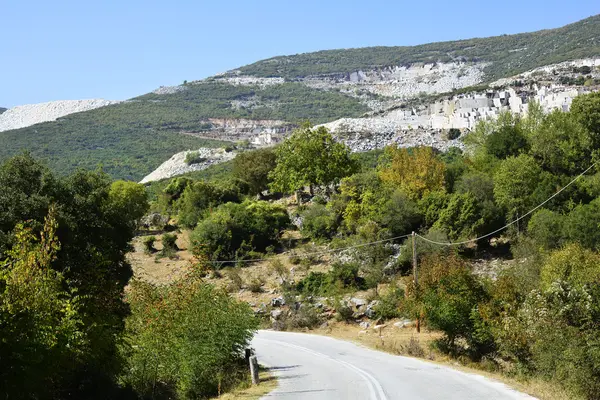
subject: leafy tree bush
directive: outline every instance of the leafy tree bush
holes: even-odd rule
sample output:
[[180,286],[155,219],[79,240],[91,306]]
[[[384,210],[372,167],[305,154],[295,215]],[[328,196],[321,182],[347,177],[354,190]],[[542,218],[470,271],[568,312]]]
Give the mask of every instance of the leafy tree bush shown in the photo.
[[239,153],[234,160],[233,165],[233,176],[248,183],[250,190],[249,194],[256,195],[267,189],[269,184],[269,173],[276,167],[276,155],[272,149],[266,148],[247,152]]
[[541,267],[541,285],[544,290],[548,288],[556,281],[567,282],[573,285],[582,285],[588,283],[600,283],[600,256],[596,253],[590,250],[584,248],[578,244],[567,244],[562,248],[553,252],[547,256]]
[[123,383],[131,386],[141,398],[205,398],[215,396],[236,384],[246,369],[243,360],[244,349],[248,346],[258,323],[247,303],[237,301],[220,291],[192,276],[171,285],[156,287],[140,281],[133,281],[127,296],[131,309],[131,315],[127,320],[127,331],[129,339],[128,362],[127,369],[122,378]]
[[150,254],[154,253],[157,250],[154,248],[154,244],[156,240],[156,236],[148,236],[143,239],[143,244],[145,253]]
[[523,154],[516,157],[509,157],[501,162],[494,176],[494,195],[499,205],[506,209],[510,218],[514,218],[523,214],[536,205],[535,191],[539,183],[542,172],[541,168],[531,156]]
[[541,209],[533,214],[528,224],[528,234],[540,245],[547,249],[552,249],[561,247],[565,239],[564,229],[565,217],[553,211],[545,209]]
[[241,199],[241,195],[238,190],[234,187],[223,184],[218,185],[204,181],[198,181],[191,184],[186,187],[176,205],[179,211],[178,216],[180,224],[188,228],[194,228],[198,222],[203,218],[208,210],[221,204],[229,202],[239,202]]
[[177,234],[172,234],[166,233],[164,234],[163,234],[161,239],[161,243],[163,247],[162,252],[164,256],[168,256],[173,254],[177,251],[179,250],[176,243],[177,238]]
[[572,114],[563,112],[556,110],[544,118],[542,122],[530,135],[531,149],[531,153],[535,158],[539,160],[542,167],[556,174],[570,174],[579,173],[585,160],[590,157],[592,143],[589,133],[580,123],[576,121]]
[[380,319],[387,320],[392,319],[400,317],[400,303],[404,300],[405,294],[404,290],[400,288],[392,286],[388,291],[388,292],[381,296],[378,303],[374,308],[375,313],[377,318],[382,318]]
[[500,159],[504,159],[512,156],[516,156],[527,151],[529,146],[525,135],[522,128],[520,119],[509,113],[504,113],[499,118],[494,131],[485,138],[485,146],[487,153]]
[[[0,195],[0,258],[5,258],[19,239],[15,234],[17,225],[23,221],[30,221],[27,226],[36,231],[41,230],[51,204],[56,204],[56,238],[61,246],[50,263],[50,268],[63,276],[62,289],[77,297],[77,314],[81,322],[80,329],[84,331],[85,349],[70,359],[71,367],[64,369],[52,384],[62,398],[66,392],[71,396],[87,398],[98,397],[113,397],[114,378],[119,371],[123,361],[116,350],[123,330],[123,320],[129,309],[123,301],[124,288],[132,274],[131,268],[125,257],[137,226],[137,222],[148,205],[143,204],[145,195],[136,184],[120,182],[112,184],[106,175],[100,172],[88,172],[80,171],[68,177],[58,178],[27,154],[23,154],[8,161],[0,166],[0,185],[3,189]],[[32,371],[14,361],[11,379],[18,381],[22,379],[33,387],[39,384],[26,377]]]
[[589,249],[600,250],[600,231],[598,228],[600,225],[600,200],[596,199],[588,204],[581,204],[576,207],[569,213],[563,226],[564,231],[569,241],[576,242]]
[[437,158],[431,147],[418,147],[409,149],[401,148],[394,145],[386,147],[384,157],[384,163],[381,169],[381,178],[385,184],[391,185],[402,190],[413,199],[419,199],[429,192],[442,189],[444,185],[444,178],[445,164]]
[[600,92],[594,92],[588,94],[580,95],[574,98],[570,108],[570,112],[575,120],[579,122],[587,131],[591,135],[592,148],[597,150],[600,146]]
[[52,207],[39,236],[30,228],[20,222],[15,228],[16,242],[3,261],[4,266],[0,271],[0,357],[3,361],[0,365],[0,385],[6,398],[58,398],[62,388],[75,372],[77,361],[86,351],[90,340],[85,331],[77,296],[65,289],[66,282],[63,274],[53,270],[51,264],[55,260],[60,247],[57,237],[56,207]]
[[470,271],[464,262],[455,257],[428,257],[421,262],[420,289],[426,320],[430,327],[441,330],[445,335],[446,345],[452,350],[457,350],[457,339],[462,339],[466,341],[469,353],[474,357],[478,357],[490,351],[493,346],[490,336],[485,334],[485,327],[482,322],[479,313],[478,305],[488,299],[488,294],[483,286]]
[[327,295],[338,294],[344,291],[350,290],[362,290],[366,289],[366,283],[364,279],[359,276],[359,265],[350,263],[333,263],[331,270],[328,273],[312,272],[295,286],[299,292],[306,294],[319,295]]
[[325,239],[333,237],[337,231],[338,223],[336,215],[326,206],[319,204],[314,204],[301,213],[302,219],[302,233],[307,236],[316,239]]
[[296,131],[281,144],[275,148],[276,160],[276,167],[269,175],[271,186],[274,190],[287,193],[294,192],[306,186],[312,187],[316,185],[327,185],[338,182],[343,178],[352,174],[358,169],[358,164],[355,159],[350,156],[350,149],[343,144],[335,141],[327,129],[323,127],[312,129],[307,125]]
[[203,162],[207,160],[206,159],[205,157],[200,156],[199,152],[195,151],[197,152],[188,152],[185,157],[185,163],[188,165],[198,164]]
[[231,203],[223,204],[217,208],[203,220],[199,222],[191,237],[193,246],[212,260],[230,260],[245,257],[250,250],[265,251],[266,247],[277,243],[281,232],[290,222],[286,210],[280,206],[262,201],[253,202],[247,201],[241,204]]

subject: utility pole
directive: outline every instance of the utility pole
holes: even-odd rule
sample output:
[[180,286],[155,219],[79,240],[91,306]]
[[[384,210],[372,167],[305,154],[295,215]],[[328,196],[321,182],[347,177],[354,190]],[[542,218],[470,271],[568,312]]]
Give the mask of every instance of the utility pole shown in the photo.
[[[416,235],[414,231],[412,233],[412,245],[413,257],[412,261],[413,267],[414,282],[415,298],[418,299],[419,297],[418,277],[417,264],[416,240]],[[416,321],[416,325],[417,333],[420,333],[420,314]]]

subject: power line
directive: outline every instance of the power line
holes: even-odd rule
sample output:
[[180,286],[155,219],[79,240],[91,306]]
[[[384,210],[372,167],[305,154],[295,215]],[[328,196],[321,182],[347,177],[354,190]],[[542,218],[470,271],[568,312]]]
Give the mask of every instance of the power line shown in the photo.
[[[352,246],[322,251],[310,253],[284,255],[285,253],[279,254],[284,256],[282,258],[303,257],[321,255],[353,249],[387,242],[409,237],[412,235],[408,234],[390,238],[361,244]],[[253,262],[268,261],[272,258],[258,258],[256,259],[227,260],[215,260],[209,262],[218,263],[224,263]]]
[[596,163],[594,163],[584,171],[576,177],[565,186],[551,196],[547,199],[535,207],[528,212],[502,227],[482,236],[464,241],[458,242],[438,242],[424,237],[418,234],[416,234],[418,237],[427,242],[434,244],[448,246],[453,246],[466,244],[474,242],[486,238],[495,234],[505,229],[521,220],[536,211],[574,183],[596,165]]

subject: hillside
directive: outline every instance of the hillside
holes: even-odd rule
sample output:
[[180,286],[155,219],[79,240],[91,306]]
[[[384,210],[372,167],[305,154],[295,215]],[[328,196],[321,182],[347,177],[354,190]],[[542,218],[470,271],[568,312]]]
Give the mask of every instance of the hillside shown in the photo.
[[7,108],[0,107],[0,114],[5,113],[3,112],[7,111]]
[[433,43],[415,46],[393,47],[379,47],[331,50],[288,56],[273,57],[238,69],[242,74],[266,77],[283,77],[287,79],[301,78],[313,75],[332,75],[349,74],[355,71],[376,69],[418,63],[428,63],[462,61],[491,63],[484,68],[487,81],[517,74],[544,65],[562,62],[568,60],[600,55],[600,14],[560,28],[512,35]]
[[0,150],[0,161],[25,149],[42,158],[58,173],[65,174],[77,168],[94,168],[101,164],[112,177],[139,180],[177,152],[204,147],[222,146],[221,140],[259,139],[264,145],[271,142],[271,134],[285,134],[300,122],[308,120],[316,124],[331,122],[343,118],[354,118],[400,106],[406,107],[406,103],[425,96],[451,92],[506,77],[541,66],[562,61],[600,56],[600,15],[561,28],[523,34],[428,44],[410,47],[378,47],[327,51],[271,58],[210,78],[173,87],[162,87],[152,92],[119,104],[67,116],[55,121],[0,133],[0,139],[4,145]]
[[116,101],[105,100],[101,99],[91,99],[87,100],[78,100],[54,101],[36,104],[21,105],[10,109],[1,109],[0,114],[3,114],[0,118],[0,131],[3,131],[22,128],[43,122],[52,121],[64,116],[75,113],[86,111],[116,103]]

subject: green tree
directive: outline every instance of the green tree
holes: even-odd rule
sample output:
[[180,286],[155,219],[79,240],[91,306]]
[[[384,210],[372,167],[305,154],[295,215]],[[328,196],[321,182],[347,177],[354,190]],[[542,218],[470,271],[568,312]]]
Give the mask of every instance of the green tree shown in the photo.
[[383,164],[380,171],[380,175],[383,182],[393,186],[402,190],[413,199],[419,199],[429,192],[442,189],[444,185],[445,164],[438,159],[431,147],[418,147],[409,149],[401,148],[394,145],[386,147],[385,151]]
[[552,249],[560,247],[563,243],[565,239],[564,227],[565,217],[556,212],[545,209],[540,209],[534,213],[529,222],[527,230],[529,235],[540,245],[547,249]]
[[271,149],[266,148],[257,150],[240,153],[235,157],[233,164],[233,173],[235,177],[248,183],[250,188],[250,194],[254,195],[259,194],[268,188],[269,182],[269,173],[276,168],[276,153]]
[[589,134],[584,127],[573,118],[572,114],[566,113],[556,110],[545,117],[540,125],[530,134],[531,150],[531,154],[540,161],[542,167],[556,174],[573,174],[579,172],[586,161],[590,156],[592,143]]
[[510,113],[504,113],[499,118],[492,133],[486,136],[485,141],[485,146],[487,153],[500,159],[504,159],[510,156],[515,156],[528,150],[528,144],[521,125],[521,120],[517,117]]
[[296,191],[308,185],[311,190],[316,185],[328,185],[339,182],[343,178],[352,174],[358,169],[358,164],[355,159],[351,157],[349,148],[343,144],[335,141],[327,129],[323,127],[312,129],[307,125],[296,131],[275,149],[276,159],[276,168],[269,173],[272,189],[278,191],[287,193]]
[[0,269],[0,360],[0,385],[6,398],[58,398],[62,389],[68,384],[80,359],[87,351],[89,339],[79,311],[79,300],[78,295],[65,289],[66,283],[63,274],[52,269],[52,264],[56,259],[60,246],[56,236],[57,224],[56,219],[56,207],[52,206],[46,219],[40,237],[26,224],[19,223],[15,228],[15,245],[7,252],[8,258],[4,260]]
[[111,184],[109,191],[109,198],[110,206],[119,214],[128,216],[128,220],[134,223],[144,216],[149,208],[147,191],[144,186],[134,182],[120,181],[116,181]]
[[224,292],[204,283],[194,273],[171,285],[157,286],[134,280],[127,294],[132,313],[127,320],[127,335],[129,339],[128,361],[126,370],[122,378],[123,383],[132,387],[140,398],[169,398],[194,399],[214,397],[231,388],[245,377],[247,367],[244,363],[243,352],[249,345],[258,323],[249,306],[230,297]]
[[535,195],[542,173],[542,169],[530,155],[522,154],[516,157],[509,157],[501,162],[494,176],[494,195],[499,205],[507,210],[509,218],[513,218],[523,214],[533,207],[536,199]]
[[574,98],[570,109],[570,112],[577,121],[584,127],[585,127],[591,136],[593,149],[600,149],[600,92],[595,92],[578,96]]

